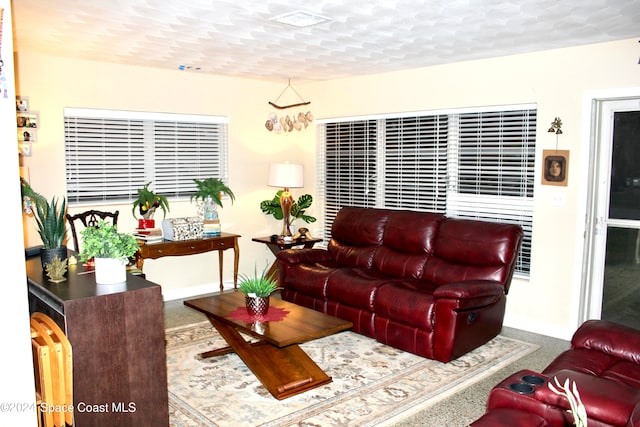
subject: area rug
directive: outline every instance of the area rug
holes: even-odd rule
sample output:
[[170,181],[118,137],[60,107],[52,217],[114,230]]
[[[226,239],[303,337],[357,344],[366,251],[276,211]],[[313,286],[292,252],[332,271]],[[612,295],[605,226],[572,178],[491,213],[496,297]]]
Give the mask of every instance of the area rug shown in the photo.
[[534,351],[537,345],[501,336],[456,360],[446,364],[417,356],[382,344],[353,332],[343,332],[302,344],[304,351],[334,380],[330,383],[280,401],[269,393],[235,353],[204,359],[198,357],[201,352],[225,346],[225,341],[207,321],[197,324],[166,330],[170,423],[174,427],[199,426],[251,426],[362,426],[389,425],[428,407]]

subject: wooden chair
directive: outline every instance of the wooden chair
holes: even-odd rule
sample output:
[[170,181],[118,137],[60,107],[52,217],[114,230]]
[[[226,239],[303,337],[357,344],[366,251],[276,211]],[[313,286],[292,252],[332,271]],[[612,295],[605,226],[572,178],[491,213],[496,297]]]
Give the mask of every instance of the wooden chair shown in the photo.
[[76,230],[76,221],[78,221],[85,227],[97,227],[99,221],[104,220],[111,219],[113,225],[117,225],[117,222],[119,211],[111,212],[94,210],[90,210],[74,215],[66,214],[66,217],[69,223],[71,229],[74,246],[74,249],[78,252],[80,252],[80,248],[79,244],[78,235],[79,230]]
[[[73,425],[73,381],[72,350],[69,341],[59,326],[50,318],[44,314],[36,312],[32,314],[30,323],[31,327],[32,345],[34,357],[34,366],[36,370],[36,399],[38,403],[38,422],[46,427],[51,426],[61,427]],[[54,408],[63,409],[60,411],[47,411],[46,408]]]

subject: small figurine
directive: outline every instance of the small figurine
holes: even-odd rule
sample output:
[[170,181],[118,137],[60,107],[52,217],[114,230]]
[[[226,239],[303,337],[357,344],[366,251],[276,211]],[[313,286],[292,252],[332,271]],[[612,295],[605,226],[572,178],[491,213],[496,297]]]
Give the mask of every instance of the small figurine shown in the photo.
[[64,275],[67,271],[67,265],[66,260],[62,260],[56,255],[51,262],[52,263],[47,264],[46,269],[47,275],[51,282],[57,283],[66,280]]
[[293,236],[293,240],[304,239],[312,239],[312,237],[308,228],[302,227],[298,229],[297,233]]

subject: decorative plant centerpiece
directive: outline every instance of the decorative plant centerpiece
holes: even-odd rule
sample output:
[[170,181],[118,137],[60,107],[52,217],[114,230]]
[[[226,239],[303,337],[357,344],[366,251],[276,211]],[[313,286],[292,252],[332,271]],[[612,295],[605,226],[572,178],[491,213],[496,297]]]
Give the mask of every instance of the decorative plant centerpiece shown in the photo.
[[59,206],[58,205],[59,201],[55,196],[49,201],[43,196],[33,190],[27,181],[21,178],[21,190],[25,205],[25,212],[29,214],[34,214],[40,236],[44,247],[41,251],[41,257],[43,270],[56,256],[62,261],[66,262],[67,258],[67,249],[64,243],[66,235],[66,227],[65,223],[66,213],[66,199],[63,197]]
[[139,221],[139,228],[154,228],[155,223],[152,219],[157,208],[160,207],[163,212],[163,219],[166,215],[166,212],[169,211],[169,204],[166,197],[158,194],[149,189],[150,182],[146,183],[143,188],[138,189],[138,198],[133,202],[132,213],[135,218],[136,216],[136,209],[143,219]]
[[121,283],[126,281],[126,266],[129,259],[135,255],[139,247],[138,243],[134,236],[130,234],[117,232],[117,227],[104,221],[100,221],[97,227],[88,227],[81,231],[83,239],[82,250],[80,257],[81,261],[86,261],[93,258],[95,263],[96,283],[101,284],[114,284]]
[[[293,218],[291,222],[293,223],[297,218],[307,223],[312,223],[316,221],[316,218],[305,213],[307,209],[311,206],[313,199],[310,194],[304,194],[299,197],[297,201],[294,201],[291,207],[290,216]],[[260,209],[267,215],[273,215],[274,218],[278,220],[282,220],[284,215],[280,202],[280,196],[283,190],[278,190],[272,200],[265,200],[260,203]],[[305,237],[309,230],[305,230]]]
[[204,220],[203,235],[220,235],[220,224],[217,212],[217,206],[223,207],[222,200],[222,196],[226,194],[230,198],[233,204],[235,196],[231,189],[220,179],[211,177],[203,180],[193,179],[197,187],[197,191],[191,196],[191,200],[201,200],[198,210]]
[[259,276],[255,270],[252,277],[241,275],[241,280],[238,289],[245,294],[245,300],[247,312],[251,315],[260,317],[267,314],[269,307],[269,298],[272,293],[279,289],[276,280],[267,277],[267,267]]
[[197,187],[197,191],[191,196],[191,200],[195,199],[197,202],[199,198],[203,202],[205,202],[209,199],[218,206],[223,207],[222,201],[221,200],[222,196],[226,194],[230,198],[232,202],[235,201],[235,196],[231,189],[221,180],[218,178],[211,178],[211,177],[203,180],[193,179]]

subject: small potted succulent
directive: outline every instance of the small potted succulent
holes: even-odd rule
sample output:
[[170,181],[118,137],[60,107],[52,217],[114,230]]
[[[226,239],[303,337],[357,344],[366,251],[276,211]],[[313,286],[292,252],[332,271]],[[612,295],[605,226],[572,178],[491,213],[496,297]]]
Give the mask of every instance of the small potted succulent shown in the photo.
[[169,204],[166,197],[158,194],[149,189],[150,181],[145,184],[142,188],[138,189],[138,198],[133,202],[132,213],[135,218],[137,218],[136,211],[144,218],[138,220],[138,228],[154,228],[155,224],[153,217],[155,212],[158,207],[162,209],[163,213],[163,219],[166,215],[166,212],[169,211]]
[[67,258],[67,248],[64,244],[66,233],[66,227],[65,223],[66,215],[66,199],[63,197],[57,200],[55,196],[49,201],[43,196],[33,190],[27,181],[21,178],[21,191],[23,198],[25,212],[34,216],[43,245],[41,252],[41,258],[43,270],[56,256],[62,261],[66,262]]
[[81,231],[83,240],[82,249],[80,256],[80,261],[87,261],[94,258],[96,283],[101,284],[116,284],[126,282],[126,268],[129,259],[133,257],[138,250],[139,246],[138,242],[133,235],[125,233],[119,233],[116,226],[108,223],[104,221],[100,221],[97,227],[88,227]]
[[269,308],[269,299],[271,294],[279,288],[275,279],[267,277],[267,267],[259,276],[255,270],[254,275],[250,277],[245,275],[241,275],[241,280],[237,288],[245,294],[245,300],[247,312],[251,315],[259,317],[266,315]]

